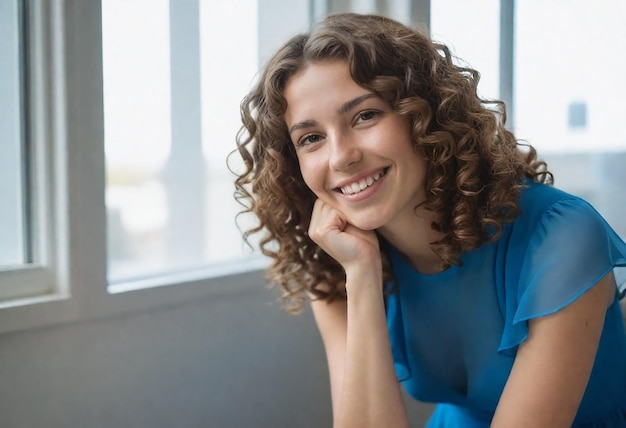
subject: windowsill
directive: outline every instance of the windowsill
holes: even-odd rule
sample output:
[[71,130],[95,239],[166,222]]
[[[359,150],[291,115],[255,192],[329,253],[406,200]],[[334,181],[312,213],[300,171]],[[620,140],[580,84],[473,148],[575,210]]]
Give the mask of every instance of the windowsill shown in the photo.
[[74,285],[72,294],[62,292],[8,300],[0,303],[0,334],[5,333],[66,323],[113,317],[136,311],[182,304],[200,299],[244,293],[259,287],[266,287],[266,283],[263,279],[263,272],[267,265],[267,259],[258,258],[230,263],[210,268],[163,277],[126,282],[109,286],[107,292],[98,292],[105,286],[95,283]]

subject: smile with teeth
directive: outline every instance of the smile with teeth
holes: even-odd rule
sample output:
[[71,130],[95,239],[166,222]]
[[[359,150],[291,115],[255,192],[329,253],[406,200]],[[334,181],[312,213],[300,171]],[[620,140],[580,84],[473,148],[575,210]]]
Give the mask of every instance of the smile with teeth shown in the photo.
[[386,169],[378,172],[377,173],[347,185],[340,188],[341,193],[349,195],[355,194],[359,193],[372,185],[376,181],[380,179],[386,172]]

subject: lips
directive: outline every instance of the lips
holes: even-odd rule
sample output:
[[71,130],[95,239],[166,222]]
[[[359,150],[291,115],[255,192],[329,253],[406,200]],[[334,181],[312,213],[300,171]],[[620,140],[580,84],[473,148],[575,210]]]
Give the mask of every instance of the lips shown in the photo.
[[371,186],[375,182],[387,173],[388,168],[385,169],[378,172],[369,176],[354,182],[338,188],[336,190],[342,193],[347,195],[351,195],[359,193]]

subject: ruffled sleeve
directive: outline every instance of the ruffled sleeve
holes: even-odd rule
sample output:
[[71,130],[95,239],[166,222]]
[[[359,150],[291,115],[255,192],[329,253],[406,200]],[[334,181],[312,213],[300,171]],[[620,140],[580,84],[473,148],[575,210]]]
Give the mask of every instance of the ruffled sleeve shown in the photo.
[[532,233],[520,268],[519,279],[516,284],[507,284],[506,296],[505,327],[498,351],[510,353],[528,336],[528,320],[556,312],[568,305],[592,287],[611,270],[615,270],[618,288],[625,288],[626,275],[626,245],[593,207],[583,200],[576,198],[555,202],[541,217]]

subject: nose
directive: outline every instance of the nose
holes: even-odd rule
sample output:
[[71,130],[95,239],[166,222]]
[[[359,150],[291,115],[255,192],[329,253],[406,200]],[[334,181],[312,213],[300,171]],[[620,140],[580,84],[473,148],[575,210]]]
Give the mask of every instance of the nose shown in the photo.
[[326,137],[330,139],[329,148],[330,146],[329,164],[332,169],[338,171],[344,171],[349,169],[358,163],[362,158],[362,152],[356,141],[348,135],[340,134]]

